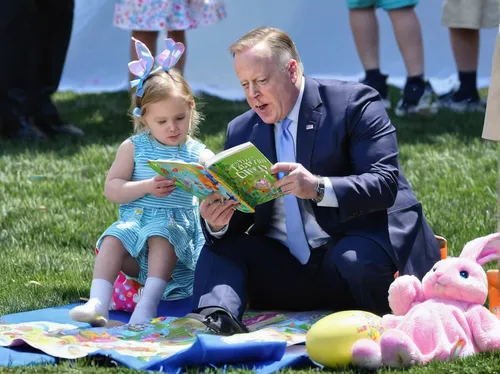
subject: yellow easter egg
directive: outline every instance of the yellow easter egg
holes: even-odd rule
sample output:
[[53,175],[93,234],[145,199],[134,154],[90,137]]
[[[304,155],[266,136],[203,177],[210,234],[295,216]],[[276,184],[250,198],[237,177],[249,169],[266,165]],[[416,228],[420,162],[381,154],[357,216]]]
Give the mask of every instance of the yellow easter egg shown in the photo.
[[370,338],[377,342],[379,341],[383,330],[381,323],[381,317],[371,313],[362,311],[351,310],[338,312],[329,315],[321,319],[311,326],[307,334],[306,341],[306,348],[310,359],[326,367],[333,368],[341,368],[346,366],[351,363],[352,359],[351,348],[356,341],[363,338]]

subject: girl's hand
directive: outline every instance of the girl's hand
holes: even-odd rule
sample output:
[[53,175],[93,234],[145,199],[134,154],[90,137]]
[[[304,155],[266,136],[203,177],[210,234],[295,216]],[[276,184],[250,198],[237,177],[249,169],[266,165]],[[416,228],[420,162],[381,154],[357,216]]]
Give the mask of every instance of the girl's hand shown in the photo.
[[162,176],[156,176],[150,180],[149,185],[149,193],[154,196],[160,198],[165,197],[171,194],[176,187],[174,181]]

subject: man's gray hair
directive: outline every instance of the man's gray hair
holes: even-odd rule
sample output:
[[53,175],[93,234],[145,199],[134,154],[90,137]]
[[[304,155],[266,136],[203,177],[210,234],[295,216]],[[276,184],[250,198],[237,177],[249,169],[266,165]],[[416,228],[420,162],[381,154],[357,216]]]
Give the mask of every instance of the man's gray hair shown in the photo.
[[260,27],[250,31],[239,39],[228,48],[228,50],[233,56],[237,53],[254,46],[261,42],[265,42],[270,49],[281,69],[285,69],[288,62],[293,59],[298,63],[299,75],[303,74],[304,70],[299,54],[294,43],[288,34],[280,29],[269,27]]

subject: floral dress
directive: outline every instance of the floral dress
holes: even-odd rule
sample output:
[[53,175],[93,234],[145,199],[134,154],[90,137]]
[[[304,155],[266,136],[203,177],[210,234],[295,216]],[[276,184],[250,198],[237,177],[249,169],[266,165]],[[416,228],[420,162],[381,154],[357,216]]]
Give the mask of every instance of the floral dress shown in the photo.
[[131,30],[158,31],[167,31],[184,30],[197,28],[215,23],[227,17],[224,0],[119,0],[115,6],[114,19],[114,26],[121,28]]

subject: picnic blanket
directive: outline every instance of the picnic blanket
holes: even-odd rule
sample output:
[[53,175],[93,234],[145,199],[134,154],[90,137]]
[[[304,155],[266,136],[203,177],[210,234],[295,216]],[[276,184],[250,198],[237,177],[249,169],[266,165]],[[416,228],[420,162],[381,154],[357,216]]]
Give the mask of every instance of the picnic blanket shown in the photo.
[[[329,313],[320,311],[295,313],[248,311],[243,318],[251,333],[239,334],[228,337],[217,336],[208,332],[204,325],[194,320],[176,316],[160,317],[147,324],[135,326],[126,325],[107,328],[92,328],[86,324],[77,323],[69,319],[68,311],[73,305],[5,316],[0,319],[0,348],[0,366],[14,366],[44,363],[55,363],[62,359],[76,359],[88,356],[104,356],[124,366],[139,370],[152,370],[166,372],[177,372],[188,366],[211,366],[220,367],[228,365],[253,369],[261,373],[271,373],[286,367],[311,365],[304,348],[306,333],[312,324]],[[112,312],[110,318],[124,322],[128,321],[129,313]],[[168,307],[170,314],[185,315],[180,303],[175,313],[172,307]]]

